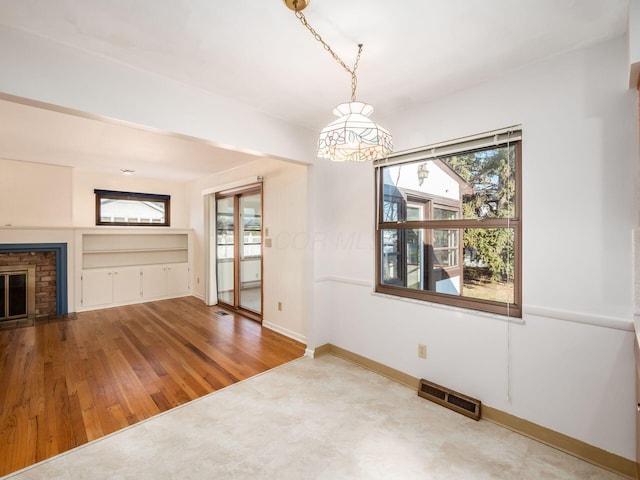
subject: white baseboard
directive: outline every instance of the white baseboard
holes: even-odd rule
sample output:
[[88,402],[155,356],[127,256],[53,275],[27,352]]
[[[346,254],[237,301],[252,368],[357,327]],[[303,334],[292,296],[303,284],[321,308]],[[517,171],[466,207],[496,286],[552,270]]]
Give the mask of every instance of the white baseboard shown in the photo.
[[306,345],[307,341],[306,336],[301,335],[293,331],[266,321],[263,321],[262,326],[269,329],[281,334]]

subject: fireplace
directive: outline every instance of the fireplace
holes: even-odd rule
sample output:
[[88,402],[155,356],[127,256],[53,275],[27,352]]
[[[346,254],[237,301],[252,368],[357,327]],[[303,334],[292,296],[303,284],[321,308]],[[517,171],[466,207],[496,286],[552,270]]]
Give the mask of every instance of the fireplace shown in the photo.
[[50,318],[67,314],[67,243],[33,243],[31,244],[0,244],[0,322],[5,324],[10,320],[17,320],[21,318]]
[[14,266],[0,266],[0,321],[11,320],[18,320],[26,318],[33,318],[36,312],[35,305],[35,291],[36,269],[36,265],[18,265]]

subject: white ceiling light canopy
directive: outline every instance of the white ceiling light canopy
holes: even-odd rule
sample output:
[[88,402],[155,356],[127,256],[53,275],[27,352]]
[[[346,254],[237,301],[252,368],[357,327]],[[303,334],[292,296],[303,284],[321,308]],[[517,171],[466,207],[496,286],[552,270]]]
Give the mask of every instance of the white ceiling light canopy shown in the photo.
[[301,11],[309,5],[309,0],[284,0],[287,7],[294,11],[295,15],[314,37],[351,76],[351,101],[337,106],[333,111],[338,118],[325,127],[321,132],[318,141],[318,156],[338,162],[346,161],[357,162],[380,159],[388,155],[392,149],[392,137],[388,131],[375,123],[367,117],[373,112],[373,107],[368,104],[356,101],[356,94],[357,80],[356,73],[363,47],[362,43],[358,45],[358,53],[353,68],[349,68],[344,62],[309,24]]

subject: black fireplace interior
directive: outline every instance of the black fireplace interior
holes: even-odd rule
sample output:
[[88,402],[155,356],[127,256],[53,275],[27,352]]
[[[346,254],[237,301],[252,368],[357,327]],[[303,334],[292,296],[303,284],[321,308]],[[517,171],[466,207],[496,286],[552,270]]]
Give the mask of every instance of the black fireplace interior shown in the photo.
[[27,317],[28,313],[27,308],[27,273],[18,272],[16,273],[8,273],[0,274],[0,320],[18,319]]
[[[31,316],[36,312],[33,303],[33,295],[29,292],[30,288],[35,292],[35,286],[31,284],[35,278],[35,273],[30,276],[23,271],[19,272],[23,275],[13,279],[13,275],[7,275],[6,267],[0,273],[0,314],[0,320],[11,320]],[[26,243],[22,244],[0,244],[0,253],[39,252],[55,252],[55,281],[56,285],[55,298],[55,315],[64,315],[68,313],[68,302],[67,295],[68,289],[67,278],[67,243]],[[18,273],[19,268],[9,273]]]

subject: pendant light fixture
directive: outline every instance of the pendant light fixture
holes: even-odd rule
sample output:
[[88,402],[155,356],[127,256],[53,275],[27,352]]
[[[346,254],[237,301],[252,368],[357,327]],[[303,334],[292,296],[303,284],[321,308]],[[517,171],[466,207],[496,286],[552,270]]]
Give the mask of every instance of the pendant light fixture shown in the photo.
[[338,162],[346,161],[359,162],[379,159],[388,155],[392,149],[392,137],[387,130],[373,122],[368,117],[373,111],[373,107],[365,103],[356,101],[356,95],[357,79],[356,74],[363,46],[358,44],[358,53],[353,68],[349,68],[331,48],[311,26],[302,12],[308,5],[310,0],[284,0],[287,7],[294,11],[295,15],[314,37],[351,76],[351,101],[337,106],[333,111],[338,118],[325,127],[321,132],[318,141],[318,156]]

